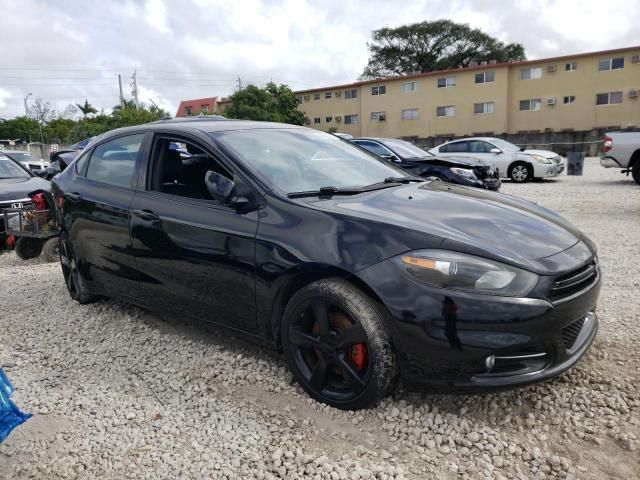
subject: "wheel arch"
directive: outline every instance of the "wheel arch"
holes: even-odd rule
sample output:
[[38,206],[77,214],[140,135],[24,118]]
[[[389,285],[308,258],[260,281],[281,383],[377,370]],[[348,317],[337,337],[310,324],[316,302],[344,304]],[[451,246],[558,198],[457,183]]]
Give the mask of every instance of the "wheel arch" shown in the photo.
[[530,178],[534,178],[535,174],[535,169],[533,163],[529,161],[521,159],[516,159],[511,162],[507,168],[507,178],[510,177],[511,171],[512,168],[516,165],[520,163],[527,165],[531,170],[531,174]]
[[329,278],[339,278],[352,284],[376,301],[384,309],[384,305],[379,297],[372,288],[354,274],[341,268],[330,265],[314,263],[300,264],[287,273],[278,287],[272,303],[269,330],[278,351],[282,351],[281,338],[281,326],[282,316],[288,303],[295,294],[308,285],[316,281]]

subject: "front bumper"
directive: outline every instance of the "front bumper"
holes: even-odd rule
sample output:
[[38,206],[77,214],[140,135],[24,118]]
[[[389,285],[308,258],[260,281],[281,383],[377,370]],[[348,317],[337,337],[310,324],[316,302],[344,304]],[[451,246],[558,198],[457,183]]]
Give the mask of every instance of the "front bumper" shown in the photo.
[[384,262],[358,272],[358,276],[373,289],[390,312],[391,318],[387,323],[397,354],[402,381],[410,387],[483,388],[498,388],[539,382],[560,374],[573,366],[584,354],[596,336],[597,328],[596,306],[600,290],[600,277],[586,289],[568,298],[556,301],[537,298],[521,298],[481,295],[431,287],[411,280],[399,282],[399,269],[391,262]]
[[534,178],[548,178],[555,177],[560,175],[564,172],[565,168],[564,161],[559,163],[546,164],[540,163],[534,163]]

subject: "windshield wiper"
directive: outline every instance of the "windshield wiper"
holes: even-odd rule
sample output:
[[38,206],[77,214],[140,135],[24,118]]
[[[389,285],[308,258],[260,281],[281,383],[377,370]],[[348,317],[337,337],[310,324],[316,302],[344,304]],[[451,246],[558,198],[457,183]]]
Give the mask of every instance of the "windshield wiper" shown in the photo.
[[339,188],[332,186],[324,186],[317,190],[308,191],[292,192],[287,194],[288,198],[297,198],[313,196],[322,196],[345,195],[352,195],[364,192],[364,190],[360,188],[349,188],[345,189]]
[[[408,176],[404,177],[386,177],[383,183],[387,184],[392,183],[405,183],[418,182],[422,182],[426,181],[422,178],[413,176]],[[374,184],[372,185],[376,185],[378,184]]]

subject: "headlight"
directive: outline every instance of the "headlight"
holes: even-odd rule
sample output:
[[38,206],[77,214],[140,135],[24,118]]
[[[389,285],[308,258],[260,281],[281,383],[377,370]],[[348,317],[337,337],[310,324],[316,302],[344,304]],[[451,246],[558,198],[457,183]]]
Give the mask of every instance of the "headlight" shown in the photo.
[[453,173],[460,176],[472,179],[476,179],[477,178],[473,170],[460,168],[456,167],[451,167],[450,170]]
[[510,296],[523,296],[529,293],[537,283],[538,278],[536,274],[514,267],[494,261],[456,252],[441,250],[419,250],[396,257],[396,262],[414,278],[424,283],[438,287],[463,290],[477,293]]
[[538,163],[551,164],[553,163],[551,159],[548,159],[539,155],[530,155],[533,159],[537,161]]

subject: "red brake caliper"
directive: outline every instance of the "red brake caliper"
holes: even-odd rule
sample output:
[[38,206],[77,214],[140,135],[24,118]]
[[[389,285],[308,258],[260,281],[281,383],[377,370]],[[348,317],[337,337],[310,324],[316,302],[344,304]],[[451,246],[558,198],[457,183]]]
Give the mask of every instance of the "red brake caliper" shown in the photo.
[[366,345],[363,343],[352,345],[349,356],[351,361],[358,370],[364,369],[367,363],[367,352]]

